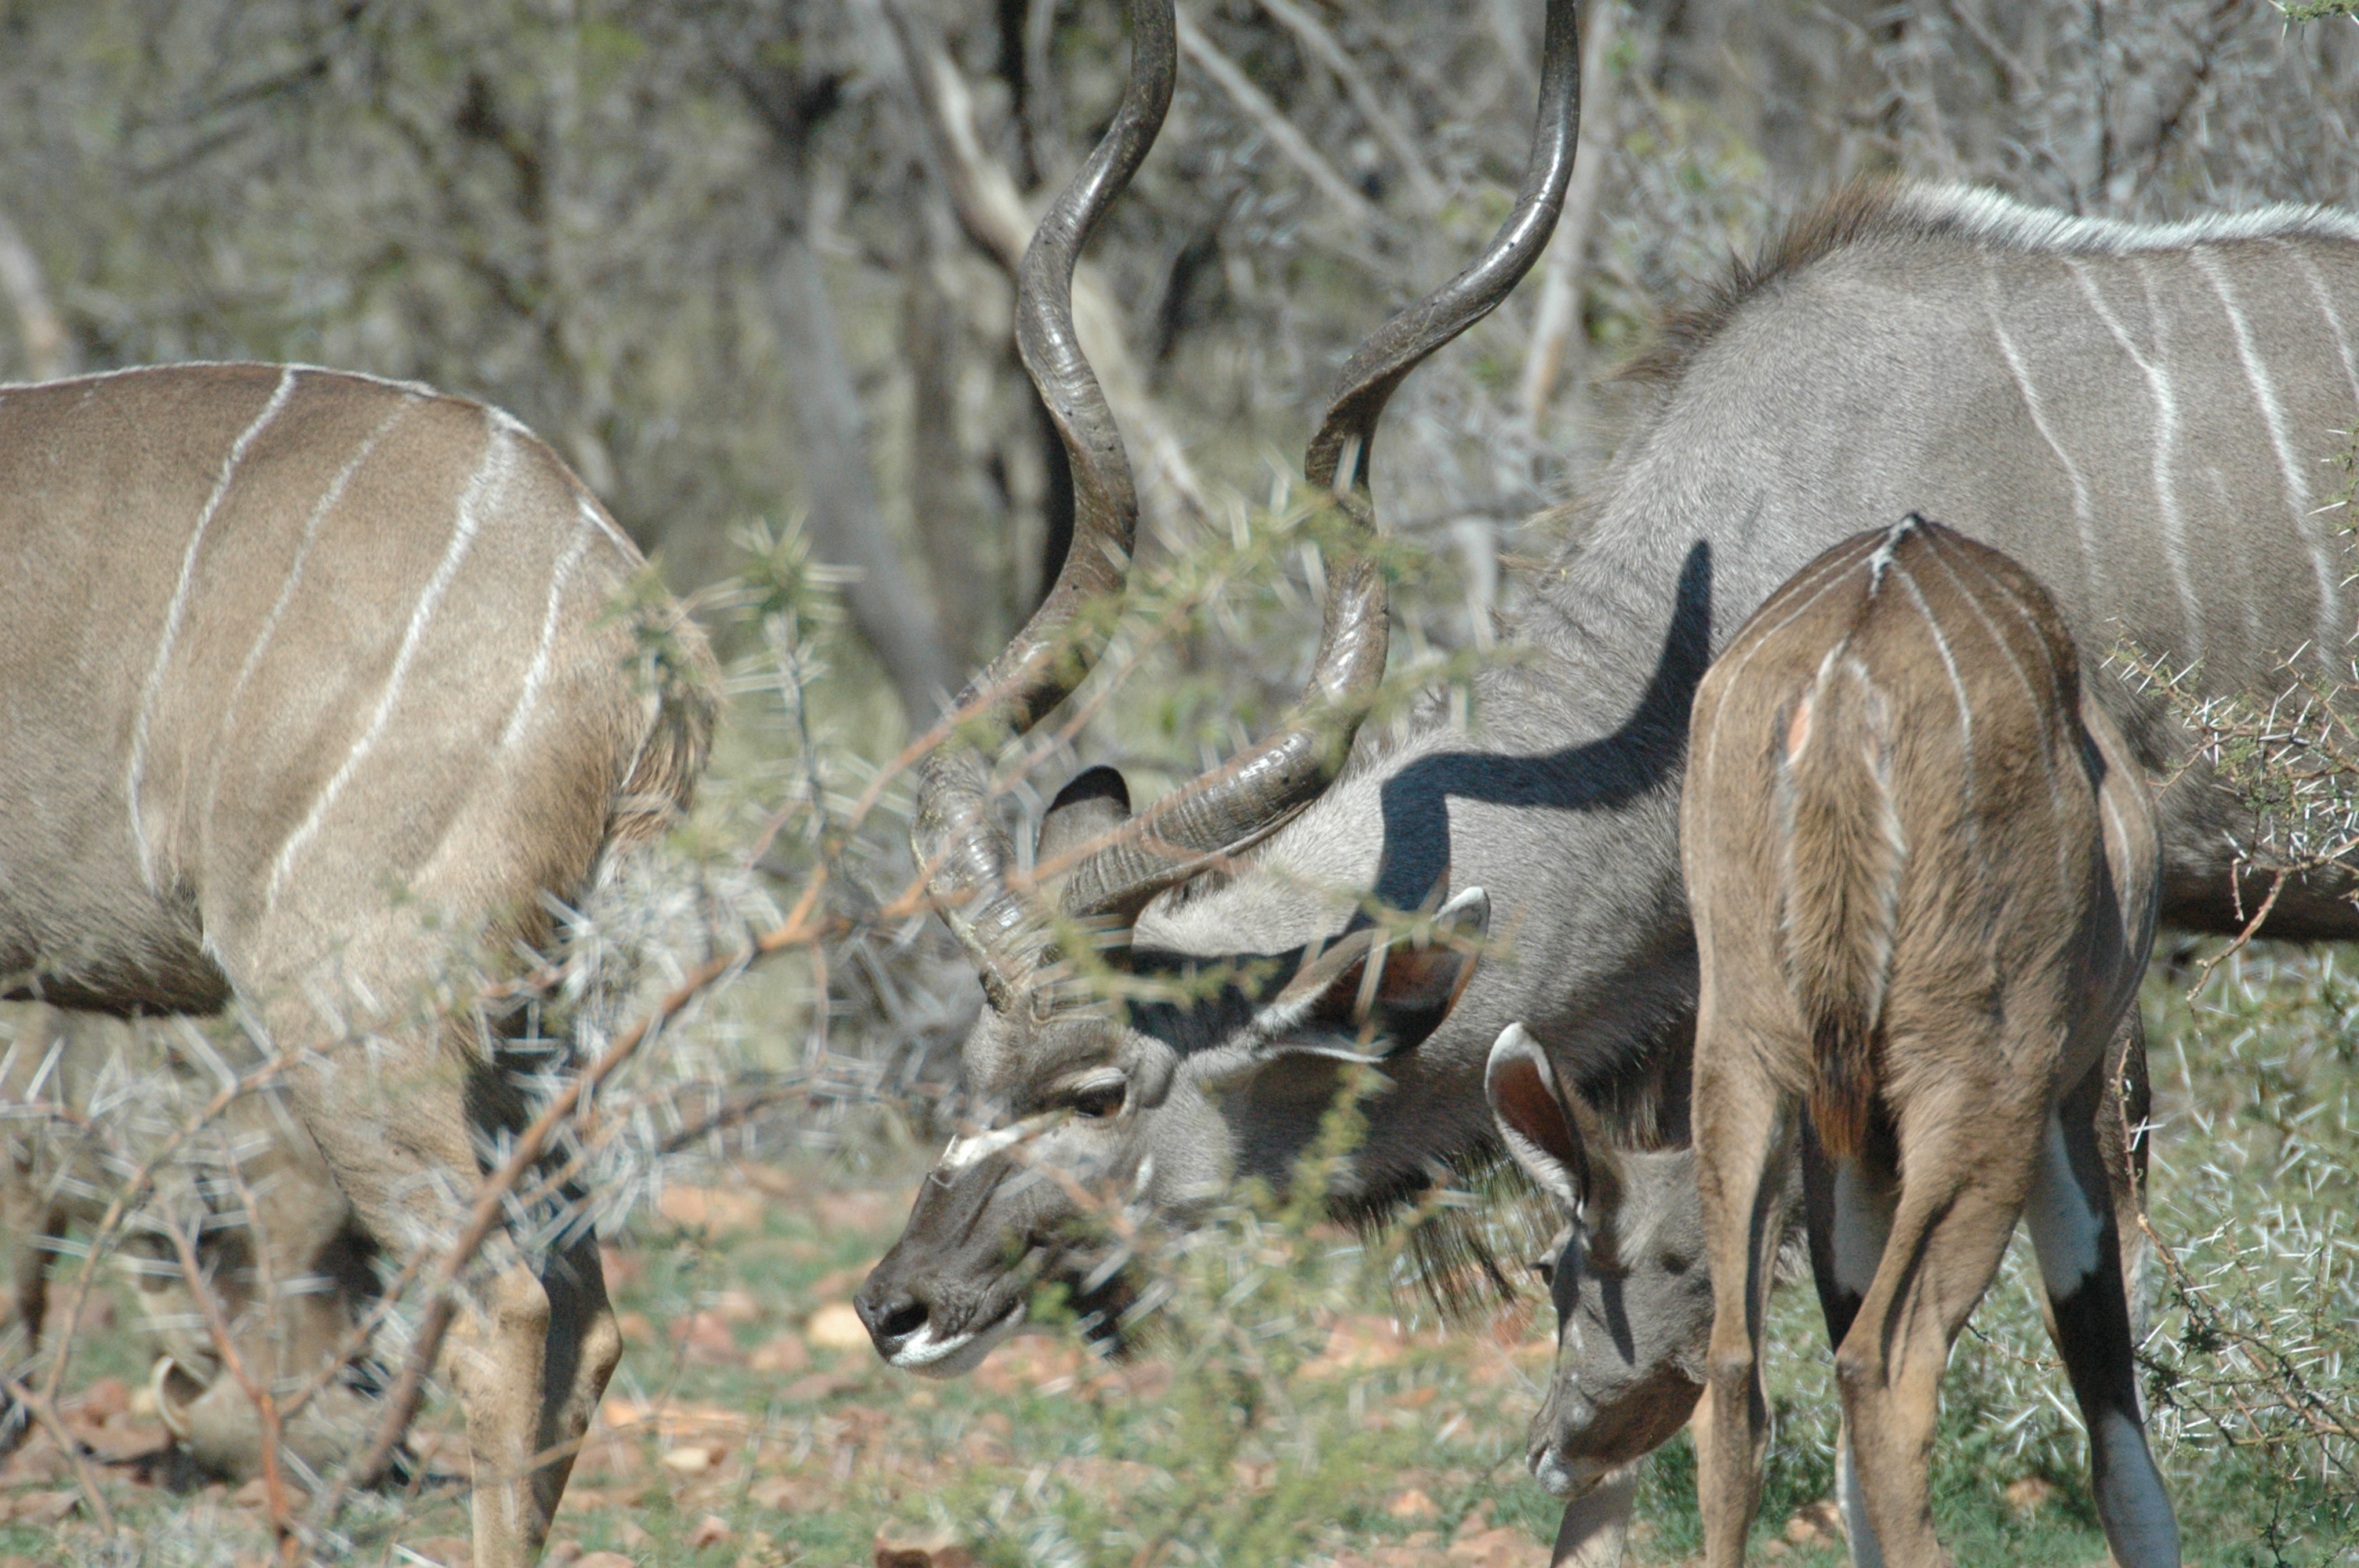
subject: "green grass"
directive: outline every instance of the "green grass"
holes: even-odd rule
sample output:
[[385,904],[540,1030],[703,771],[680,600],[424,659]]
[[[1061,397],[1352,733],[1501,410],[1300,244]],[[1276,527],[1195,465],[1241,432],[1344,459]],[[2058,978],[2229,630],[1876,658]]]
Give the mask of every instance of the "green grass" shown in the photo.
[[[844,1332],[850,1293],[897,1230],[920,1160],[908,1151],[858,1172],[845,1159],[717,1169],[639,1217],[611,1260],[628,1352],[556,1531],[560,1552],[620,1550],[636,1561],[724,1568],[866,1563],[878,1530],[951,1530],[986,1564],[1333,1564],[1413,1568],[1544,1563],[1558,1509],[1528,1480],[1521,1459],[1553,1332],[1545,1305],[1528,1300],[1484,1327],[1395,1329],[1400,1236],[1363,1242],[1302,1206],[1242,1200],[1192,1244],[1163,1247],[1147,1266],[1172,1289],[1135,1358],[1107,1364],[1063,1326],[1018,1337],[967,1379],[930,1383],[886,1368]],[[2234,963],[2194,1009],[2160,979],[2147,996],[2161,1113],[2153,1207],[2184,1278],[2160,1295],[2147,1374],[2190,1562],[2226,1568],[2343,1560],[2355,1504],[2332,1422],[2352,1422],[2349,1192],[2359,1152],[2351,1110],[2353,998],[2330,954],[2256,956]],[[1939,1525],[1960,1562],[2085,1568],[2105,1558],[2088,1500],[2082,1449],[2020,1243],[1953,1359],[1934,1476]],[[131,1552],[105,1558],[91,1520],[0,1523],[0,1557],[190,1564],[256,1561],[268,1545],[257,1498],[214,1487],[179,1497],[110,1465],[101,1474]],[[1778,1425],[1756,1552],[1810,1568],[1844,1560],[1835,1545],[1787,1546],[1787,1521],[1830,1492],[1833,1428],[1826,1346],[1808,1290],[1777,1298],[1770,1373]],[[420,1442],[443,1476],[405,1497],[371,1498],[347,1518],[357,1562],[456,1561],[466,1530],[452,1412],[434,1408]],[[1679,1563],[1699,1550],[1692,1453],[1683,1437],[1657,1456],[1642,1490],[1636,1561]],[[0,1476],[8,1512],[71,1487],[53,1450],[38,1438]],[[126,1336],[92,1333],[75,1359],[74,1387],[139,1381]]]

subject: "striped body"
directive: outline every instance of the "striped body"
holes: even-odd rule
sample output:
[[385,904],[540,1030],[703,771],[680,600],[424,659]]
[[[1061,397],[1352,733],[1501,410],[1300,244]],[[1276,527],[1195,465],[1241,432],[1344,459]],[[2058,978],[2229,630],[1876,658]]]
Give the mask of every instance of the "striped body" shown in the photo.
[[[396,1259],[457,1233],[492,1138],[526,1114],[492,1033],[516,1026],[467,1006],[483,968],[512,970],[551,935],[549,902],[585,894],[610,849],[651,837],[685,805],[706,749],[714,683],[701,637],[666,600],[633,619],[610,612],[644,562],[596,502],[545,447],[503,413],[415,386],[300,367],[223,363],[141,370],[0,391],[0,995],[117,1012],[236,1009],[258,1039],[305,1064],[276,1083],[373,1243]],[[476,1563],[517,1568],[537,1553],[590,1413],[620,1351],[590,1238],[559,1241],[539,1260],[495,1236],[470,1271],[444,1370],[466,1409],[475,1476]]]
[[[2049,588],[2093,672],[2124,638],[2180,665],[2197,661],[2207,691],[2280,690],[2282,661],[2298,654],[2336,668],[2359,622],[2358,558],[2331,503],[2349,479],[2338,463],[2359,424],[2359,220],[2292,207],[2159,229],[2066,218],[1959,189],[1855,192],[1818,214],[1725,298],[1674,326],[1669,347],[1636,370],[1664,382],[1664,395],[1610,473],[1581,553],[1532,618],[1541,643],[1597,629],[1604,608],[1628,606],[1659,627],[1666,606],[1642,611],[1631,600],[1671,578],[1698,542],[1710,547],[1715,643],[1779,583],[1835,539],[1918,511],[2004,550]],[[2196,775],[2165,802],[2169,917],[2196,926],[2230,919],[2225,846],[2232,805]],[[2091,684],[2157,773],[2175,767],[2181,745],[2156,704],[2107,676]],[[2332,888],[2302,889],[2279,930],[2359,931]]]
[[[1475,677],[1472,731],[1436,721],[1356,762],[1234,866],[1146,904],[1127,932],[1132,953],[1208,966],[1321,949],[1370,895],[1400,911],[1481,888],[1495,941],[1432,1033],[1385,1063],[1393,1090],[1365,1102],[1369,1130],[1333,1191],[1371,1206],[1423,1190],[1437,1162],[1480,1161],[1498,1144],[1483,1083],[1494,1042],[1520,1024],[1622,1141],[1648,1148],[1683,1140],[1698,959],[1680,865],[1680,810],[1696,685],[1755,609],[1826,548],[1918,511],[2003,551],[2045,585],[2079,652],[2082,687],[2118,727],[2140,772],[2171,783],[2158,803],[2162,920],[2190,930],[2238,930],[2270,880],[2236,864],[2256,825],[2201,766],[2163,704],[2104,665],[2124,639],[2193,672],[2202,691],[2272,695],[2287,685],[2283,659],[2339,660],[2359,616],[2358,559],[2332,511],[2359,408],[2359,219],[2293,207],[2174,227],[2140,227],[2040,212],[1982,192],[1904,186],[1854,189],[1809,216],[1634,367],[1644,406],[1568,524],[1565,546],[1524,598],[1513,634],[1526,654]],[[1234,1012],[1211,1007],[1137,1023],[988,1011],[964,1052],[967,1092],[1015,1119],[1059,1108],[1061,1086],[1086,1071],[1140,1087],[1136,1109],[1060,1131],[1051,1155],[1152,1174],[1146,1199],[1183,1220],[1199,1195],[1240,1173],[1286,1182],[1338,1090],[1333,1064],[1239,1028]],[[988,1160],[962,1170],[954,1227],[919,1215],[879,1275],[945,1322],[975,1321],[1016,1289],[1004,1260],[1051,1245],[1065,1219],[1049,1198],[1015,1199]],[[2319,876],[2283,891],[2268,928],[2288,938],[2359,937],[2347,876]],[[1242,1056],[1256,1064],[1250,1082],[1223,1081]]]
[[2096,1125],[2110,1043],[2136,1027],[2135,1001],[2156,922],[2159,854],[2144,775],[2103,710],[2082,699],[2076,650],[2046,592],[2006,556],[1914,517],[1832,549],[1767,600],[1706,676],[1696,700],[1681,847],[1701,969],[1694,1061],[1695,1164],[1716,1300],[1709,1366],[1713,1439],[1703,1444],[1708,1558],[1718,1568],[1741,1562],[1767,1430],[1758,1370],[1763,1313],[1798,1155],[1856,1479],[1845,1499],[1853,1540],[1873,1540],[1890,1564],[1946,1563],[1931,1531],[1925,1468],[1941,1377],[1954,1337],[1994,1275],[2019,1215],[2029,1215],[2058,1340],[2091,1433],[2098,1507],[2115,1560],[2135,1568],[2177,1563],[2176,1528],[2141,1431],[2113,1197]]
[[429,892],[452,911],[503,914],[541,930],[533,893],[583,887],[655,719],[625,633],[600,619],[642,561],[604,513],[544,447],[503,414],[418,389],[317,370],[229,364],[147,371],[0,392],[0,661],[8,691],[0,722],[0,985],[74,1005],[212,1011],[229,999],[214,950],[267,931],[292,941],[268,961],[275,970],[327,956],[317,939],[380,891]]

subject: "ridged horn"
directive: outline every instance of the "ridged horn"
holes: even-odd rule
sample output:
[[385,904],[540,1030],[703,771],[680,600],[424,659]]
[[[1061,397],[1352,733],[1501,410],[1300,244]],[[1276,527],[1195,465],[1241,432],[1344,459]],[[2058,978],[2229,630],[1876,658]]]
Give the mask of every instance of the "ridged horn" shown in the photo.
[[1172,95],[1177,65],[1172,0],[1129,0],[1132,59],[1125,92],[1108,131],[1038,224],[1018,270],[1016,333],[1020,354],[1060,435],[1071,470],[1075,511],[1071,541],[1059,576],[1038,609],[992,664],[966,686],[958,698],[959,731],[932,752],[919,768],[911,841],[938,906],[978,964],[995,1007],[1020,989],[1032,960],[1016,939],[1025,911],[1002,885],[1013,849],[988,795],[987,753],[1030,729],[1073,689],[1101,653],[1108,632],[1103,620],[1084,620],[1083,607],[1123,591],[1135,540],[1137,505],[1132,475],[1113,416],[1076,336],[1070,298],[1078,254],[1106,209],[1126,186],[1157,138]]
[[[1076,917],[1133,918],[1155,894],[1262,840],[1327,788],[1341,770],[1386,661],[1386,589],[1375,562],[1361,550],[1345,546],[1330,552],[1322,634],[1310,680],[1280,728],[1263,741],[1151,805],[1119,838],[1077,867],[1066,888],[1064,907]],[[1578,0],[1549,0],[1546,14],[1539,102],[1534,140],[1516,206],[1482,256],[1451,281],[1387,321],[1352,355],[1305,458],[1305,476],[1312,489],[1330,494],[1360,540],[1374,537],[1375,519],[1368,482],[1373,436],[1388,399],[1416,365],[1495,308],[1541,255],[1561,209],[1578,142],[1580,76]]]

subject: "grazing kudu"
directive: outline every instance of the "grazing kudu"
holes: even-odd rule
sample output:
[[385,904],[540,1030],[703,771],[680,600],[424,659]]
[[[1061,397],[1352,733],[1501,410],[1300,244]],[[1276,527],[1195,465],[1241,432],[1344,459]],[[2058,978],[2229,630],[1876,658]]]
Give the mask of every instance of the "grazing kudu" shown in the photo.
[[2114,1561],[2127,1568],[2176,1568],[2177,1527],[2144,1435],[2113,1202],[2095,1122],[2116,1031],[2136,1027],[2135,1003],[2155,928],[2161,860],[2146,778],[2111,719],[2082,695],[2076,647],[2045,590],[2009,557],[1916,516],[1834,547],[1767,600],[1704,677],[1696,699],[1681,849],[1699,946],[1701,990],[1693,1053],[1693,1138],[1715,1304],[1708,1365],[1712,1430],[1700,1453],[1707,1560],[1717,1568],[1742,1563],[1768,1436],[1759,1356],[1788,1172],[1800,1159],[1853,1473],[1847,1522],[1863,1561],[1945,1565],[1932,1526],[1928,1471],[1942,1374],[1954,1339],[1995,1273],[2018,1217],[2028,1217],[2058,1346],[2090,1435],[2096,1509]]
[[[1194,969],[1193,945],[1132,924],[1158,895],[1230,863],[1319,796],[1342,770],[1353,735],[1385,667],[1387,635],[1385,583],[1370,557],[1347,547],[1328,559],[1324,633],[1304,697],[1274,736],[1130,818],[1126,787],[1112,768],[1089,769],[1065,786],[1049,810],[1038,844],[1038,878],[1021,874],[986,791],[983,755],[965,739],[933,752],[920,773],[914,845],[951,925],[977,961],[989,1005],[962,1058],[972,1115],[988,1130],[953,1141],[918,1198],[907,1234],[865,1281],[855,1303],[880,1353],[896,1365],[943,1375],[971,1367],[1023,1318],[1033,1271],[1009,1254],[1056,1250],[1075,1205],[1026,1165],[1046,1161],[1083,1176],[1128,1181],[1168,1210],[1202,1200],[1209,1189],[1201,1162],[1139,1161],[1132,1130],[1167,1099],[1182,1057],[1201,1076],[1186,1094],[1197,1108],[1212,1075],[1234,1084],[1293,1060],[1364,1059],[1371,1043],[1410,1048],[1447,1017],[1470,979],[1489,906],[1481,887],[1462,883],[1415,934],[1352,925],[1325,890],[1308,885],[1227,933],[1269,961],[1235,966],[1204,1006],[1144,1002],[1118,1018],[1068,979],[1056,931],[1087,922],[1108,933],[1112,960],[1148,979]],[[1065,697],[1099,648],[1081,611],[1122,589],[1137,510],[1122,442],[1071,327],[1071,274],[1081,243],[1151,146],[1172,88],[1176,49],[1171,0],[1130,0],[1131,75],[1120,112],[1101,145],[1039,226],[1019,277],[1018,345],[1066,443],[1077,492],[1074,538],[1056,586],[1030,623],[959,698],[969,724],[1013,739]],[[1459,276],[1388,320],[1349,360],[1305,459],[1306,480],[1364,536],[1375,528],[1368,486],[1374,434],[1388,398],[1415,366],[1495,307],[1543,250],[1563,198],[1578,128],[1577,15],[1572,0],[1549,0],[1535,144],[1516,204],[1486,252]]]
[[[1918,508],[2009,553],[2044,581],[2093,662],[2124,638],[2186,663],[2205,692],[2274,693],[2285,658],[2330,659],[2352,629],[2351,547],[2321,508],[2359,411],[2359,220],[2291,206],[2161,228],[2064,216],[1961,188],[1854,188],[1802,218],[1633,368],[1645,404],[1520,608],[1520,660],[1475,678],[1471,734],[1439,719],[1334,777],[1256,748],[1144,809],[1111,856],[1090,852],[1129,810],[1111,769],[1081,773],[1048,812],[1038,866],[1067,866],[1062,909],[1099,918],[1116,966],[1267,975],[1275,985],[1350,930],[1366,901],[1416,911],[1437,888],[1485,894],[1491,950],[1389,1014],[1391,1091],[1366,1100],[1367,1133],[1333,1195],[1364,1211],[1417,1192],[1439,1164],[1486,1159],[1498,1146],[1482,1087],[1492,1042],[1520,1020],[1628,1145],[1681,1141],[1697,982],[1694,938],[1680,874],[1678,809],[1695,683],[1734,627],[1772,590],[1831,544]],[[987,1003],[962,1055],[975,1137],[953,1142],[860,1301],[881,1354],[901,1365],[967,1366],[1017,1316],[1029,1276],[1090,1271],[1064,1243],[1077,1205],[1028,1164],[1048,1162],[1109,1182],[1176,1219],[1235,1174],[1287,1179],[1338,1089],[1334,1032],[1300,1033],[1238,988],[1198,1003],[1093,1010],[1043,983],[1042,905],[984,803],[977,755],[963,741],[936,755],[922,779],[919,848],[984,978]],[[2245,807],[2199,765],[2164,703],[2092,663],[2082,674],[2150,775],[2173,781],[2159,801],[2164,920],[2190,930],[2237,929],[2269,879],[2236,860]],[[1117,439],[1094,400],[1076,436],[1084,530],[1069,568],[1088,593],[1118,587],[1128,482]],[[991,711],[1011,731],[1048,713],[1086,661],[1064,598],[973,689],[1021,695]],[[2288,884],[2270,917],[2275,935],[2359,936],[2344,876]],[[1383,622],[1368,597],[1331,600],[1327,654]],[[1079,367],[1066,331],[1056,363]]]
[[[565,1070],[561,1047],[537,1035],[534,1007],[477,1000],[477,970],[513,970],[557,937],[552,905],[589,895],[614,852],[658,833],[684,803],[705,752],[713,681],[701,638],[667,601],[635,618],[610,613],[644,564],[596,501],[549,450],[505,414],[416,386],[297,366],[227,364],[154,368],[0,391],[0,994],[109,1012],[235,1012],[284,1068],[276,1081],[368,1238],[390,1260],[446,1247],[467,1230],[484,1170],[528,1113],[525,1075]],[[536,1554],[620,1344],[588,1229],[535,1214],[538,1244],[497,1227],[465,1277],[442,1368],[467,1417],[478,1568],[513,1568]]]
[[[201,1471],[237,1483],[263,1474],[264,1427],[249,1393],[225,1366],[209,1320],[164,1226],[190,1232],[201,1281],[244,1366],[280,1393],[325,1379],[281,1429],[282,1447],[315,1474],[356,1452],[375,1416],[377,1371],[360,1323],[377,1294],[371,1247],[306,1135],[258,1093],[231,1102],[211,1136],[158,1172],[151,1195],[132,1212],[123,1249],[142,1314],[135,1328],[153,1347],[149,1383],[162,1423]],[[100,1226],[124,1175],[118,1162],[134,1145],[106,1139],[107,1110],[126,1099],[126,1076],[158,1070],[127,1022],[32,1004],[8,1004],[0,1033],[0,1255],[5,1256],[9,1288],[0,1302],[0,1357],[25,1368],[39,1347],[50,1264],[71,1228]],[[173,1063],[161,1067],[201,1104],[219,1087]],[[27,1433],[28,1413],[19,1408],[0,1418],[0,1454]],[[190,1095],[164,1096],[160,1103],[185,1113]]]

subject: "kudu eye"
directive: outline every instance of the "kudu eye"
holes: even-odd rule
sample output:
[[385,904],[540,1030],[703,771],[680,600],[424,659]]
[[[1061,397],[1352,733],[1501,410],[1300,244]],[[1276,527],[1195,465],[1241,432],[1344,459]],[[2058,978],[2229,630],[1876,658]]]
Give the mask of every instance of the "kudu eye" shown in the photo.
[[1552,1255],[1530,1260],[1527,1265],[1545,1288],[1552,1288],[1556,1271],[1556,1260]]
[[1127,1085],[1118,1081],[1090,1086],[1075,1091],[1069,1097],[1067,1103],[1080,1117],[1090,1119],[1102,1119],[1117,1115],[1125,1105]]

